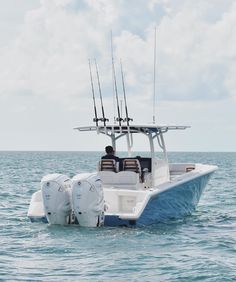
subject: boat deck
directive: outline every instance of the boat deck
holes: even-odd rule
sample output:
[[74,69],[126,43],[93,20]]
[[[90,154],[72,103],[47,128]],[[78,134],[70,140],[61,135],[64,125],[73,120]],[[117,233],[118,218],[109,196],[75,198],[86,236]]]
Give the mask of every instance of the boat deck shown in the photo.
[[192,171],[196,169],[196,164],[190,163],[182,163],[180,164],[176,163],[172,163],[174,164],[169,164],[170,178],[171,181],[180,176]]

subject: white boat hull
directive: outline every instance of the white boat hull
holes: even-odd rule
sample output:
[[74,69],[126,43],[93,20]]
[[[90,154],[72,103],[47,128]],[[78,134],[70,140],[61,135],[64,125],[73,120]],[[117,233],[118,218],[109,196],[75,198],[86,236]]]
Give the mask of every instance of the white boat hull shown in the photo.
[[[104,225],[111,226],[142,226],[149,225],[175,218],[179,218],[191,214],[195,209],[200,199],[201,195],[207,184],[212,174],[217,168],[216,166],[203,165],[199,164],[195,165],[195,169],[189,172],[184,172],[179,171],[178,174],[171,178],[171,180],[155,187],[148,189],[142,189],[138,186],[137,190],[124,188],[104,187],[104,199],[106,207]],[[33,208],[33,202],[30,206],[28,214],[31,221],[42,221],[47,222],[45,214],[43,215],[42,202],[42,196],[39,195],[41,191],[37,191],[32,197],[32,201],[37,192],[37,208]],[[179,168],[181,165],[177,165]]]
[[200,199],[201,195],[207,184],[212,173],[211,171],[210,173],[204,174],[184,182],[184,181],[166,188],[161,191],[152,194],[148,200],[148,202],[140,216],[138,217],[133,216],[125,214],[117,216],[111,214],[105,216],[105,225],[114,226],[120,225],[123,226],[142,226],[149,225],[168,220],[180,218],[191,214],[195,209]]

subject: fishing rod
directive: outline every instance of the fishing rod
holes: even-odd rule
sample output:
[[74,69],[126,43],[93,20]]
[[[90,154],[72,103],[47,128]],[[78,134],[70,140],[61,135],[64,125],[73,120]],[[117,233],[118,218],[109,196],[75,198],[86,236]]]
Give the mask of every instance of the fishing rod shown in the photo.
[[134,120],[132,118],[129,118],[128,111],[128,109],[126,95],[125,84],[124,80],[124,76],[122,64],[121,60],[120,59],[120,63],[121,73],[122,83],[124,98],[125,108],[126,116],[127,117],[123,120],[127,122],[127,126],[129,127],[129,121],[133,121]]
[[115,68],[114,64],[113,49],[112,32],[111,30],[111,52],[112,62],[113,78],[114,85],[116,97],[117,110],[118,114],[118,118],[116,119],[119,123],[120,128],[121,126],[121,122],[123,119],[121,118],[120,111],[119,102],[118,95],[117,86],[116,79]]
[[106,118],[105,115],[103,103],[102,93],[101,90],[101,86],[99,76],[98,68],[97,63],[95,58],[94,61],[96,69],[97,79],[99,91],[101,105],[102,113],[102,117],[103,115],[102,119],[99,120],[103,121],[104,125],[105,128],[106,126],[106,121],[108,121],[110,120]]
[[133,119],[129,118],[128,111],[127,101],[126,96],[125,86],[123,70],[122,65],[122,63],[120,59],[120,64],[121,74],[123,90],[124,100],[125,106],[126,118],[123,120],[127,122],[127,129],[128,133],[127,136],[128,152],[130,157],[131,155],[131,148],[133,144],[132,135],[130,132],[130,126],[129,121],[133,121]]
[[89,68],[90,74],[91,86],[92,92],[93,102],[94,110],[95,118],[92,120],[95,122],[97,127],[98,127],[98,120],[99,120],[97,115],[97,111],[95,97],[94,90],[93,79],[92,75],[91,66],[90,59],[89,61]]

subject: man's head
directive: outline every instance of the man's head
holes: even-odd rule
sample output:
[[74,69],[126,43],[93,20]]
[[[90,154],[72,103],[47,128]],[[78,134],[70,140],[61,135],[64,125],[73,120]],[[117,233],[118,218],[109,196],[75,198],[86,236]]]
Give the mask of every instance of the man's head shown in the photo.
[[114,154],[114,150],[112,146],[107,146],[106,145],[105,150],[108,155]]

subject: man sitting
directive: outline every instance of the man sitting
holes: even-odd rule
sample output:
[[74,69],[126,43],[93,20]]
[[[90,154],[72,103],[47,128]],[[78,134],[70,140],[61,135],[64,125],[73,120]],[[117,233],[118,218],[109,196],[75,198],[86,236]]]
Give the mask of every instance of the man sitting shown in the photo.
[[114,155],[115,154],[114,150],[112,146],[107,146],[105,147],[106,155],[102,156],[101,160],[102,159],[112,159],[116,161],[117,162],[119,162],[120,159],[118,159],[120,158]]

